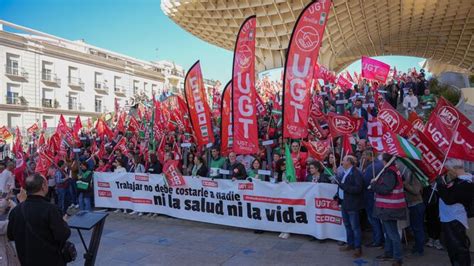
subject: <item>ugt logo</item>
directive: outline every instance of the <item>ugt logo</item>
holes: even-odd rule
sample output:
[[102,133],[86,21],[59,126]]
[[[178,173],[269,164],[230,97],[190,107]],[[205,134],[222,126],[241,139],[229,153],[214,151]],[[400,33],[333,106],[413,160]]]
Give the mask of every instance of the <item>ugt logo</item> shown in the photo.
[[240,66],[240,67],[245,69],[248,68],[251,62],[252,58],[252,54],[253,54],[251,50],[247,45],[242,45],[238,52],[238,63]]
[[304,51],[309,52],[310,52],[316,48],[320,41],[320,37],[318,32],[313,28],[309,26],[303,26],[296,34],[296,43],[299,48]]

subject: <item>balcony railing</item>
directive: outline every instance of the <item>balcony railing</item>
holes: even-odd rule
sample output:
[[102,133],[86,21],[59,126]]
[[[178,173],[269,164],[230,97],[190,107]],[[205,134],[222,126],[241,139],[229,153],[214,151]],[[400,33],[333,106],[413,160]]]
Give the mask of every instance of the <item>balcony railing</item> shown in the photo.
[[84,89],[84,82],[82,82],[81,78],[76,77],[68,76],[68,85],[73,88]]
[[98,113],[102,113],[102,107],[101,106],[97,106],[96,104],[95,108],[95,112]]
[[51,99],[47,99],[43,98],[42,101],[42,106],[48,108],[53,108],[53,100]]
[[6,75],[21,78],[28,79],[28,72],[25,71],[24,68],[22,68],[20,69],[19,67],[9,66],[7,64],[6,68],[6,72],[5,70]]
[[124,86],[120,85],[115,85],[114,88],[114,92],[118,95],[124,95],[126,94]]
[[95,86],[94,86],[97,91],[108,93],[108,88],[105,82],[95,82]]
[[74,111],[80,111],[82,108],[81,104],[76,102],[69,101],[68,104],[68,109]]
[[28,104],[26,100],[21,96],[6,96],[6,104],[15,105],[19,105],[26,106]]
[[58,78],[56,74],[54,74],[49,71],[42,71],[42,76],[41,74],[42,80],[43,82],[47,82],[52,83],[59,85],[60,85],[61,81],[60,78]]

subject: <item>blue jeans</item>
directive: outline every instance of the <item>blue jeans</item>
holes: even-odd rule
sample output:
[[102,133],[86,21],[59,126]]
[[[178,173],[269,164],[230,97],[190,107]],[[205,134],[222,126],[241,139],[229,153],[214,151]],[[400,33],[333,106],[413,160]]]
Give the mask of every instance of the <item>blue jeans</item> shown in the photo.
[[367,208],[366,210],[368,218],[368,220],[372,227],[373,243],[376,245],[382,245],[384,241],[384,238],[381,220],[373,216],[373,205],[372,208]]
[[91,203],[91,197],[85,194],[84,192],[80,192],[79,195],[79,206],[80,210],[90,211],[92,210]]
[[62,215],[66,214],[66,212],[70,204],[70,192],[69,188],[57,188],[56,190],[58,197],[58,201],[57,203]]
[[76,184],[73,180],[70,184],[69,189],[70,187],[71,202],[76,205],[77,203],[78,205],[78,193],[77,189]]
[[415,245],[413,249],[413,251],[417,252],[422,254],[424,251],[424,242],[425,238],[424,229],[424,222],[425,204],[423,203],[419,203],[419,204],[409,207],[410,225],[414,235],[415,239]]
[[352,247],[357,248],[361,248],[361,231],[359,217],[359,212],[357,211],[347,211],[343,209],[342,210],[342,214],[344,225],[346,230],[346,234],[347,244]]
[[396,261],[401,262],[402,262],[402,258],[401,239],[399,233],[398,234],[397,221],[395,220],[388,220],[386,221],[382,221],[384,232],[385,230],[385,248],[384,246],[385,255],[393,257]]

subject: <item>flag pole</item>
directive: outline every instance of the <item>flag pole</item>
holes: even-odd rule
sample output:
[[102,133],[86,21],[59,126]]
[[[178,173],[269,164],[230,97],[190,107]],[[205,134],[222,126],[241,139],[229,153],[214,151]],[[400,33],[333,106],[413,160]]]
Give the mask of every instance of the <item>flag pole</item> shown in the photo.
[[[455,135],[457,132],[459,126],[460,120],[459,116],[456,124],[454,129],[453,134],[451,137],[450,143],[447,150],[443,160],[443,162],[441,166],[439,171],[438,176],[441,175],[444,166],[447,159],[447,157],[454,141]],[[435,185],[432,187],[432,191],[429,198],[428,203],[430,203],[434,194],[437,188],[437,184],[435,181]],[[442,180],[444,184],[446,184],[446,180],[442,176]]]
[[[395,161],[397,157],[394,154],[393,156],[387,163],[375,178],[371,180],[371,183],[377,181],[380,177],[386,168],[387,168]],[[371,187],[371,185],[369,185],[368,188],[369,190]]]

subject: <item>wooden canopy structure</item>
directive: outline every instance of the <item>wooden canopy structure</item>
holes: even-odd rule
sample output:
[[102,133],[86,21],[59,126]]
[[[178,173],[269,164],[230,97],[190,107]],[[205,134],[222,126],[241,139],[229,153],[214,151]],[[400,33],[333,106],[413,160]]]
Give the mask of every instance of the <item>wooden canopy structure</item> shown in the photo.
[[[474,0],[400,0],[396,1],[386,0],[334,0],[320,53],[319,61],[337,72],[364,55],[370,56],[393,55],[400,55],[421,57],[453,69],[473,73],[474,51]],[[187,31],[207,42],[229,50],[233,50],[236,35],[243,20],[250,15],[257,15],[257,70],[261,71],[283,66],[287,47],[295,21],[302,10],[311,0],[162,0],[161,7],[165,14]]]

